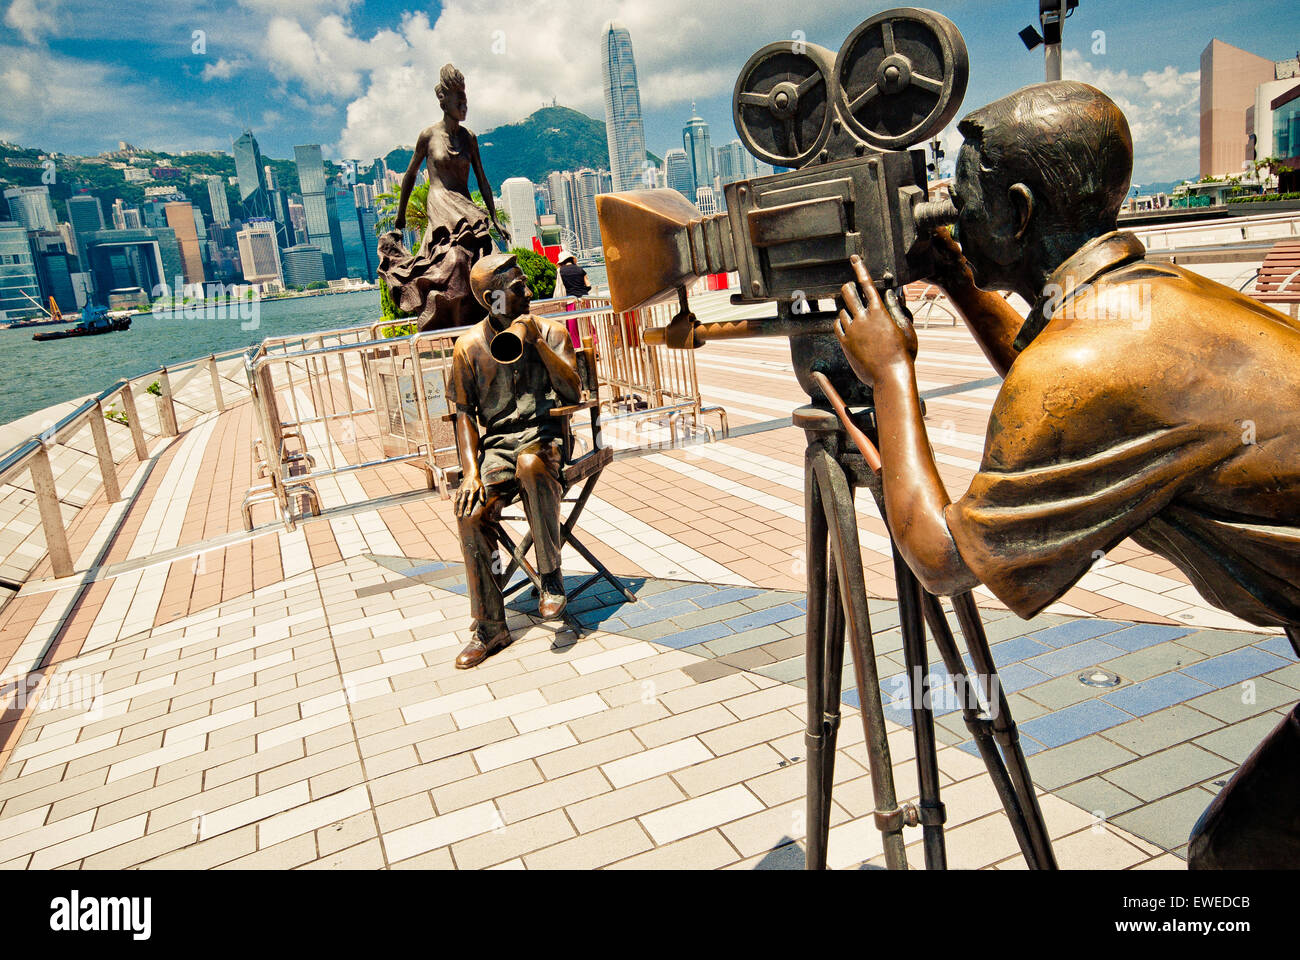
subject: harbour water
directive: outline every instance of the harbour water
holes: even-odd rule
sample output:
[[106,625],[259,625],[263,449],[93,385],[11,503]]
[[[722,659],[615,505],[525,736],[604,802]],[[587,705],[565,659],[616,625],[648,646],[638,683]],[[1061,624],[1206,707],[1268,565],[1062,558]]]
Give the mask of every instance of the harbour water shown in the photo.
[[[352,326],[380,318],[379,294],[376,290],[308,297],[262,301],[254,318],[247,305],[210,306],[199,316],[141,314],[134,317],[129,331],[41,343],[32,340],[32,333],[62,328],[49,327],[0,331],[0,425],[58,403],[97,393],[122,377],[133,377],[166,364],[174,364],[209,354],[254,346],[264,338]],[[603,293],[606,283],[604,264],[585,267],[594,290]]]
[[6,423],[54,404],[99,392],[120,378],[136,376],[163,365],[254,345],[265,338],[369,323],[381,315],[377,290],[290,299],[262,301],[252,318],[248,307],[209,307],[209,314],[197,316],[139,314],[133,318],[129,331],[41,343],[32,340],[33,330],[0,330],[0,423]]

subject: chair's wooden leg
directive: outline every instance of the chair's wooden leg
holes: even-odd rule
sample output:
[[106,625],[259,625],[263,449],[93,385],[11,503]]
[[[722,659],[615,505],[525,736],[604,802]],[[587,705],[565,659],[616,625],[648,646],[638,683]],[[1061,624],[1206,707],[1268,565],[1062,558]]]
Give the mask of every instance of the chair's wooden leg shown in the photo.
[[503,599],[511,595],[530,582],[540,592],[542,588],[539,574],[528,561],[526,557],[500,524],[495,524],[492,534],[497,538],[498,542],[504,544],[514,560],[508,572],[512,573],[516,565],[523,570],[528,579],[517,584],[512,587],[506,588],[507,581],[504,577],[499,581],[499,585],[502,590]]
[[598,574],[604,578],[621,592],[629,602],[636,602],[636,598],[617,577],[612,574],[572,533],[565,536],[565,541],[570,544],[594,567]]

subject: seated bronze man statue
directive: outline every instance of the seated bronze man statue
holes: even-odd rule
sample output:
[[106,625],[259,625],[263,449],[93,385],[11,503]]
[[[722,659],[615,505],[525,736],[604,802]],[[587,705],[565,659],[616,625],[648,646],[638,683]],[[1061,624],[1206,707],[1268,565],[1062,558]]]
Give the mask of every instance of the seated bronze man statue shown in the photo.
[[[981,466],[965,496],[950,503],[928,443],[914,369],[915,333],[883,303],[861,262],[854,262],[858,283],[845,285],[837,335],[858,377],[873,385],[888,524],[908,564],[929,591],[947,596],[984,584],[1021,617],[1031,618],[1070,589],[1096,560],[1126,537],[1172,561],[1208,601],[1251,623],[1285,630],[1300,656],[1300,324],[1246,296],[1172,264],[1149,260],[1135,235],[1115,228],[1131,175],[1132,141],[1124,115],[1104,93],[1078,82],[1058,82],[1027,87],[964,118],[954,189],[959,247],[942,231],[935,239],[934,279],[946,292],[1004,382],[991,411]],[[1300,858],[1300,768],[1289,772],[1291,795],[1273,803],[1271,856]],[[1034,306],[1026,319],[1020,317],[993,289],[1013,290]],[[1197,865],[1228,865],[1254,841],[1220,846],[1221,857]],[[1256,789],[1236,782],[1226,792]]]
[[[470,272],[470,289],[489,315],[455,340],[450,394],[456,410],[456,436],[464,477],[454,503],[464,555],[474,635],[456,660],[456,667],[468,669],[511,642],[501,590],[496,577],[504,568],[488,525],[515,496],[521,498],[536,548],[536,562],[542,585],[538,611],[545,620],[559,616],[566,602],[560,563],[562,543],[560,525],[562,441],[561,422],[549,412],[554,408],[579,401],[581,390],[572,343],[565,326],[528,314],[531,292],[513,254],[497,254],[480,259]],[[499,362],[491,353],[492,340],[507,330],[521,331],[522,351],[513,363]]]

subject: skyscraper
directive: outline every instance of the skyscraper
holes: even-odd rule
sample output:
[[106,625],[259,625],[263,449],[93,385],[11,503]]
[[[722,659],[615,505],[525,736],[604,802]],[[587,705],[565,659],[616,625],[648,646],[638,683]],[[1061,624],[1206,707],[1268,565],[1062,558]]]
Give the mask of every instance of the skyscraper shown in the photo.
[[301,288],[306,288],[310,283],[326,281],[322,251],[315,244],[301,244],[285,249],[282,253],[282,267],[285,285]]
[[593,250],[601,246],[601,240],[595,200],[596,195],[601,192],[601,174],[588,168],[575,173],[574,191],[579,223],[579,228],[575,230],[580,239],[583,250]]
[[378,261],[376,238],[377,212],[373,206],[357,206],[356,212],[362,244],[362,251],[364,258],[364,262],[358,265],[362,270],[362,280],[373,281],[376,276]]
[[504,181],[501,186],[502,200],[509,219],[507,226],[512,238],[512,247],[532,248],[532,240],[535,236],[536,210],[534,195],[534,187],[531,181],[522,177],[513,177]]
[[104,219],[100,199],[90,194],[83,193],[71,196],[66,203],[68,219],[75,237],[87,232],[104,229]]
[[692,107],[693,115],[683,130],[683,145],[691,170],[691,189],[687,196],[692,198],[696,189],[702,186],[713,186],[713,158],[708,124],[695,113],[695,106],[693,102]]
[[39,316],[42,312],[39,305],[40,291],[36,269],[26,228],[21,223],[0,222],[0,320],[10,321]]
[[336,207],[332,224],[330,214],[330,200],[327,196],[324,163],[321,148],[318,144],[296,145],[294,150],[308,233],[308,243],[319,246],[324,256],[326,274],[329,279],[337,279],[347,274]]
[[665,171],[665,180],[667,188],[676,190],[689,199],[694,200],[694,188],[690,160],[685,150],[675,148],[666,152],[664,157]]
[[127,207],[122,199],[118,198],[114,202],[112,209],[113,228],[119,230],[143,228],[139,209],[131,207]]
[[257,142],[250,130],[245,132],[234,142],[233,149],[241,203],[245,218],[272,218],[273,214],[268,188],[264,175],[264,166]]
[[226,195],[224,178],[220,176],[209,176],[207,184],[213,219],[214,223],[224,226],[229,225],[231,219]]
[[718,147],[716,153],[716,173],[722,185],[739,180],[759,176],[759,170],[756,160],[744,147],[739,139],[734,139],[729,143]]
[[79,308],[71,275],[76,271],[76,259],[69,250],[62,235],[46,231],[30,232],[28,236],[40,289],[40,298],[43,304],[53,298],[62,312],[73,312]]
[[5,189],[4,195],[9,207],[11,219],[22,223],[26,230],[56,230],[58,220],[47,186],[21,186]]
[[608,150],[614,190],[619,191],[641,188],[641,174],[646,158],[644,134],[636,70],[629,30],[617,21],[606,24],[603,39],[603,79]]
[[276,240],[276,224],[267,217],[248,221],[237,237],[244,280],[250,283],[271,283],[282,280],[282,273],[279,246]]
[[336,251],[336,269],[340,275],[334,279],[344,277],[363,278],[366,260],[364,248],[368,240],[361,231],[361,224],[358,217],[352,189],[345,184],[330,184],[327,190],[327,211],[331,218],[331,233]]
[[173,230],[180,249],[184,279],[187,284],[202,283],[206,279],[203,268],[201,248],[195,222],[193,206],[187,202],[171,202],[164,207],[164,213],[167,225]]
[[566,244],[571,244],[576,247],[581,247],[580,220],[576,199],[577,194],[574,173],[566,172],[552,172],[547,179],[553,209]]

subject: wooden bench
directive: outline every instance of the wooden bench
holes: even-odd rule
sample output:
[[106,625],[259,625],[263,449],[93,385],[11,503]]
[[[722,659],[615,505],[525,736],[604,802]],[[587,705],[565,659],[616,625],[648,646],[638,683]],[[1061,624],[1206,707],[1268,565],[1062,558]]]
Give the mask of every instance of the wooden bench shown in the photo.
[[1254,278],[1244,291],[1249,296],[1269,305],[1286,305],[1285,312],[1297,316],[1297,307],[1300,303],[1300,238],[1291,238],[1278,241],[1269,251]]

